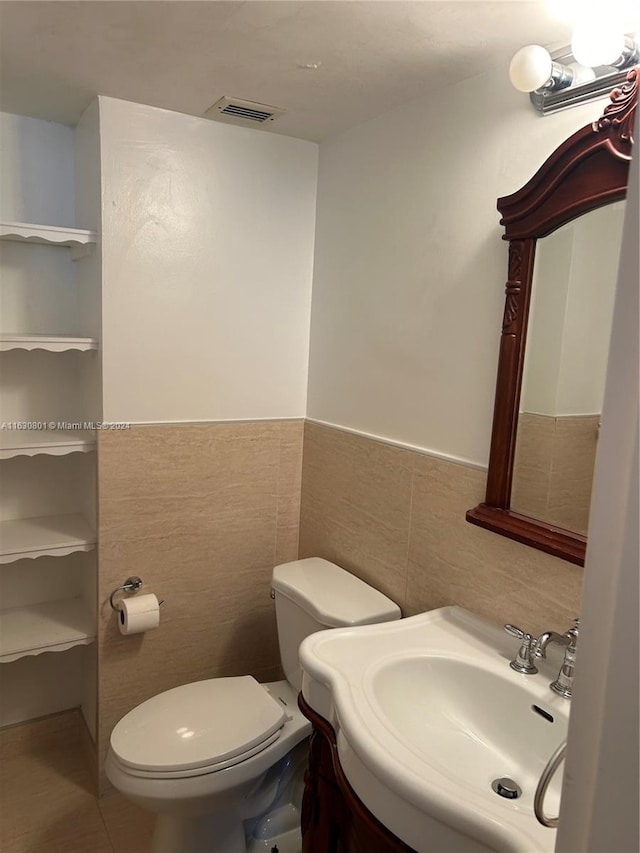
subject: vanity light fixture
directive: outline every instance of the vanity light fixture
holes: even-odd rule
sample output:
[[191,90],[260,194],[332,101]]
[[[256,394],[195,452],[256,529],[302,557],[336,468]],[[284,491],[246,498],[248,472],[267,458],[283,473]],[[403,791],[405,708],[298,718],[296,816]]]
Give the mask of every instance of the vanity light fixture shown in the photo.
[[571,42],[571,49],[576,61],[585,66],[591,67],[606,66],[618,67],[619,63],[624,60],[624,52],[627,45],[627,39],[623,34],[614,30],[598,28],[592,22],[578,26],[574,31]]
[[570,86],[574,78],[573,70],[568,67],[553,61],[551,55],[544,47],[537,45],[529,45],[520,49],[511,60],[509,71],[510,79],[513,85],[518,91],[528,93],[535,91],[546,90],[556,91]]
[[600,29],[596,32],[593,27],[576,27],[571,45],[551,54],[543,47],[536,45],[529,45],[520,49],[513,57],[509,70],[510,81],[518,91],[528,92],[532,103],[537,110],[544,114],[552,113],[593,99],[607,97],[612,89],[624,82],[629,69],[640,63],[640,47],[634,37]]

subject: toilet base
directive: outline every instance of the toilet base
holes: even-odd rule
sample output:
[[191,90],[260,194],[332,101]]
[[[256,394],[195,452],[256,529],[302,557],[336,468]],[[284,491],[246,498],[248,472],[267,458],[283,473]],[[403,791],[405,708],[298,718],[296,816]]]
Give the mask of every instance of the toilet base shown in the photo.
[[[152,843],[152,853],[270,853],[275,848],[281,853],[301,853],[300,813],[305,771],[307,765],[308,743],[306,739],[292,750],[283,760],[273,767],[253,795],[244,800],[243,807],[246,813],[254,815],[257,808],[259,816],[244,820],[235,809],[197,816],[172,813],[159,813]],[[268,804],[263,812],[259,805]]]
[[279,853],[301,853],[301,833],[299,825],[270,837],[252,838],[247,842],[244,825],[235,817],[207,816],[185,819],[172,815],[158,815],[151,846],[151,853],[220,853],[271,853],[275,846]]
[[185,818],[175,815],[160,814],[157,819],[151,846],[152,853],[211,853],[247,853],[246,840],[243,825],[235,814],[219,814]]
[[300,828],[276,836],[270,839],[254,840],[249,843],[247,847],[247,853],[271,853],[275,846],[279,853],[301,853],[302,843],[302,838]]

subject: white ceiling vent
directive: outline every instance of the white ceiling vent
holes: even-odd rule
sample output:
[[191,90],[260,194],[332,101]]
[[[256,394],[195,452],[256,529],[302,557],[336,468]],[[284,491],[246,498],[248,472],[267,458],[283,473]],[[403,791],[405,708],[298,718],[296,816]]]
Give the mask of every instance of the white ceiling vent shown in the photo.
[[260,124],[266,124],[274,120],[286,112],[285,109],[240,99],[227,97],[222,97],[203,114],[207,117],[245,126]]

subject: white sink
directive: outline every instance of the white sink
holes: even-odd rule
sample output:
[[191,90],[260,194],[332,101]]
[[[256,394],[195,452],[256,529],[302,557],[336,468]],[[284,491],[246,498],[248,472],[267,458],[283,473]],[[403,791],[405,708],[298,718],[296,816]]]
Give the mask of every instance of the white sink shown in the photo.
[[[559,668],[562,651],[539,663],[540,672],[532,677],[516,673],[507,666],[518,644],[498,627],[462,609],[451,606],[393,623],[327,631],[311,636],[301,646],[300,657],[303,669],[303,696],[314,710],[331,722],[336,732],[340,759],[347,778],[364,803],[395,834],[420,853],[478,853],[482,851],[549,852],[554,850],[556,831],[539,825],[533,813],[533,795],[541,772],[556,747],[566,736],[570,703],[548,689]],[[503,799],[491,789],[492,780],[510,776],[523,791],[518,799]],[[548,814],[558,814],[562,778],[558,772],[546,796],[545,809]]]

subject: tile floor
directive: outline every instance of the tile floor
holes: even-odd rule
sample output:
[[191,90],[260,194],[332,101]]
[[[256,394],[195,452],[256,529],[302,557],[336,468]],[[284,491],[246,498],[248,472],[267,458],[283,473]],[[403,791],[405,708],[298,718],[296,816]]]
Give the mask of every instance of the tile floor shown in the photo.
[[117,793],[110,794],[98,801],[92,792],[92,781],[79,740],[57,735],[41,742],[17,745],[14,737],[8,747],[1,749],[0,778],[0,853],[149,853],[153,821],[152,816],[128,802]]

